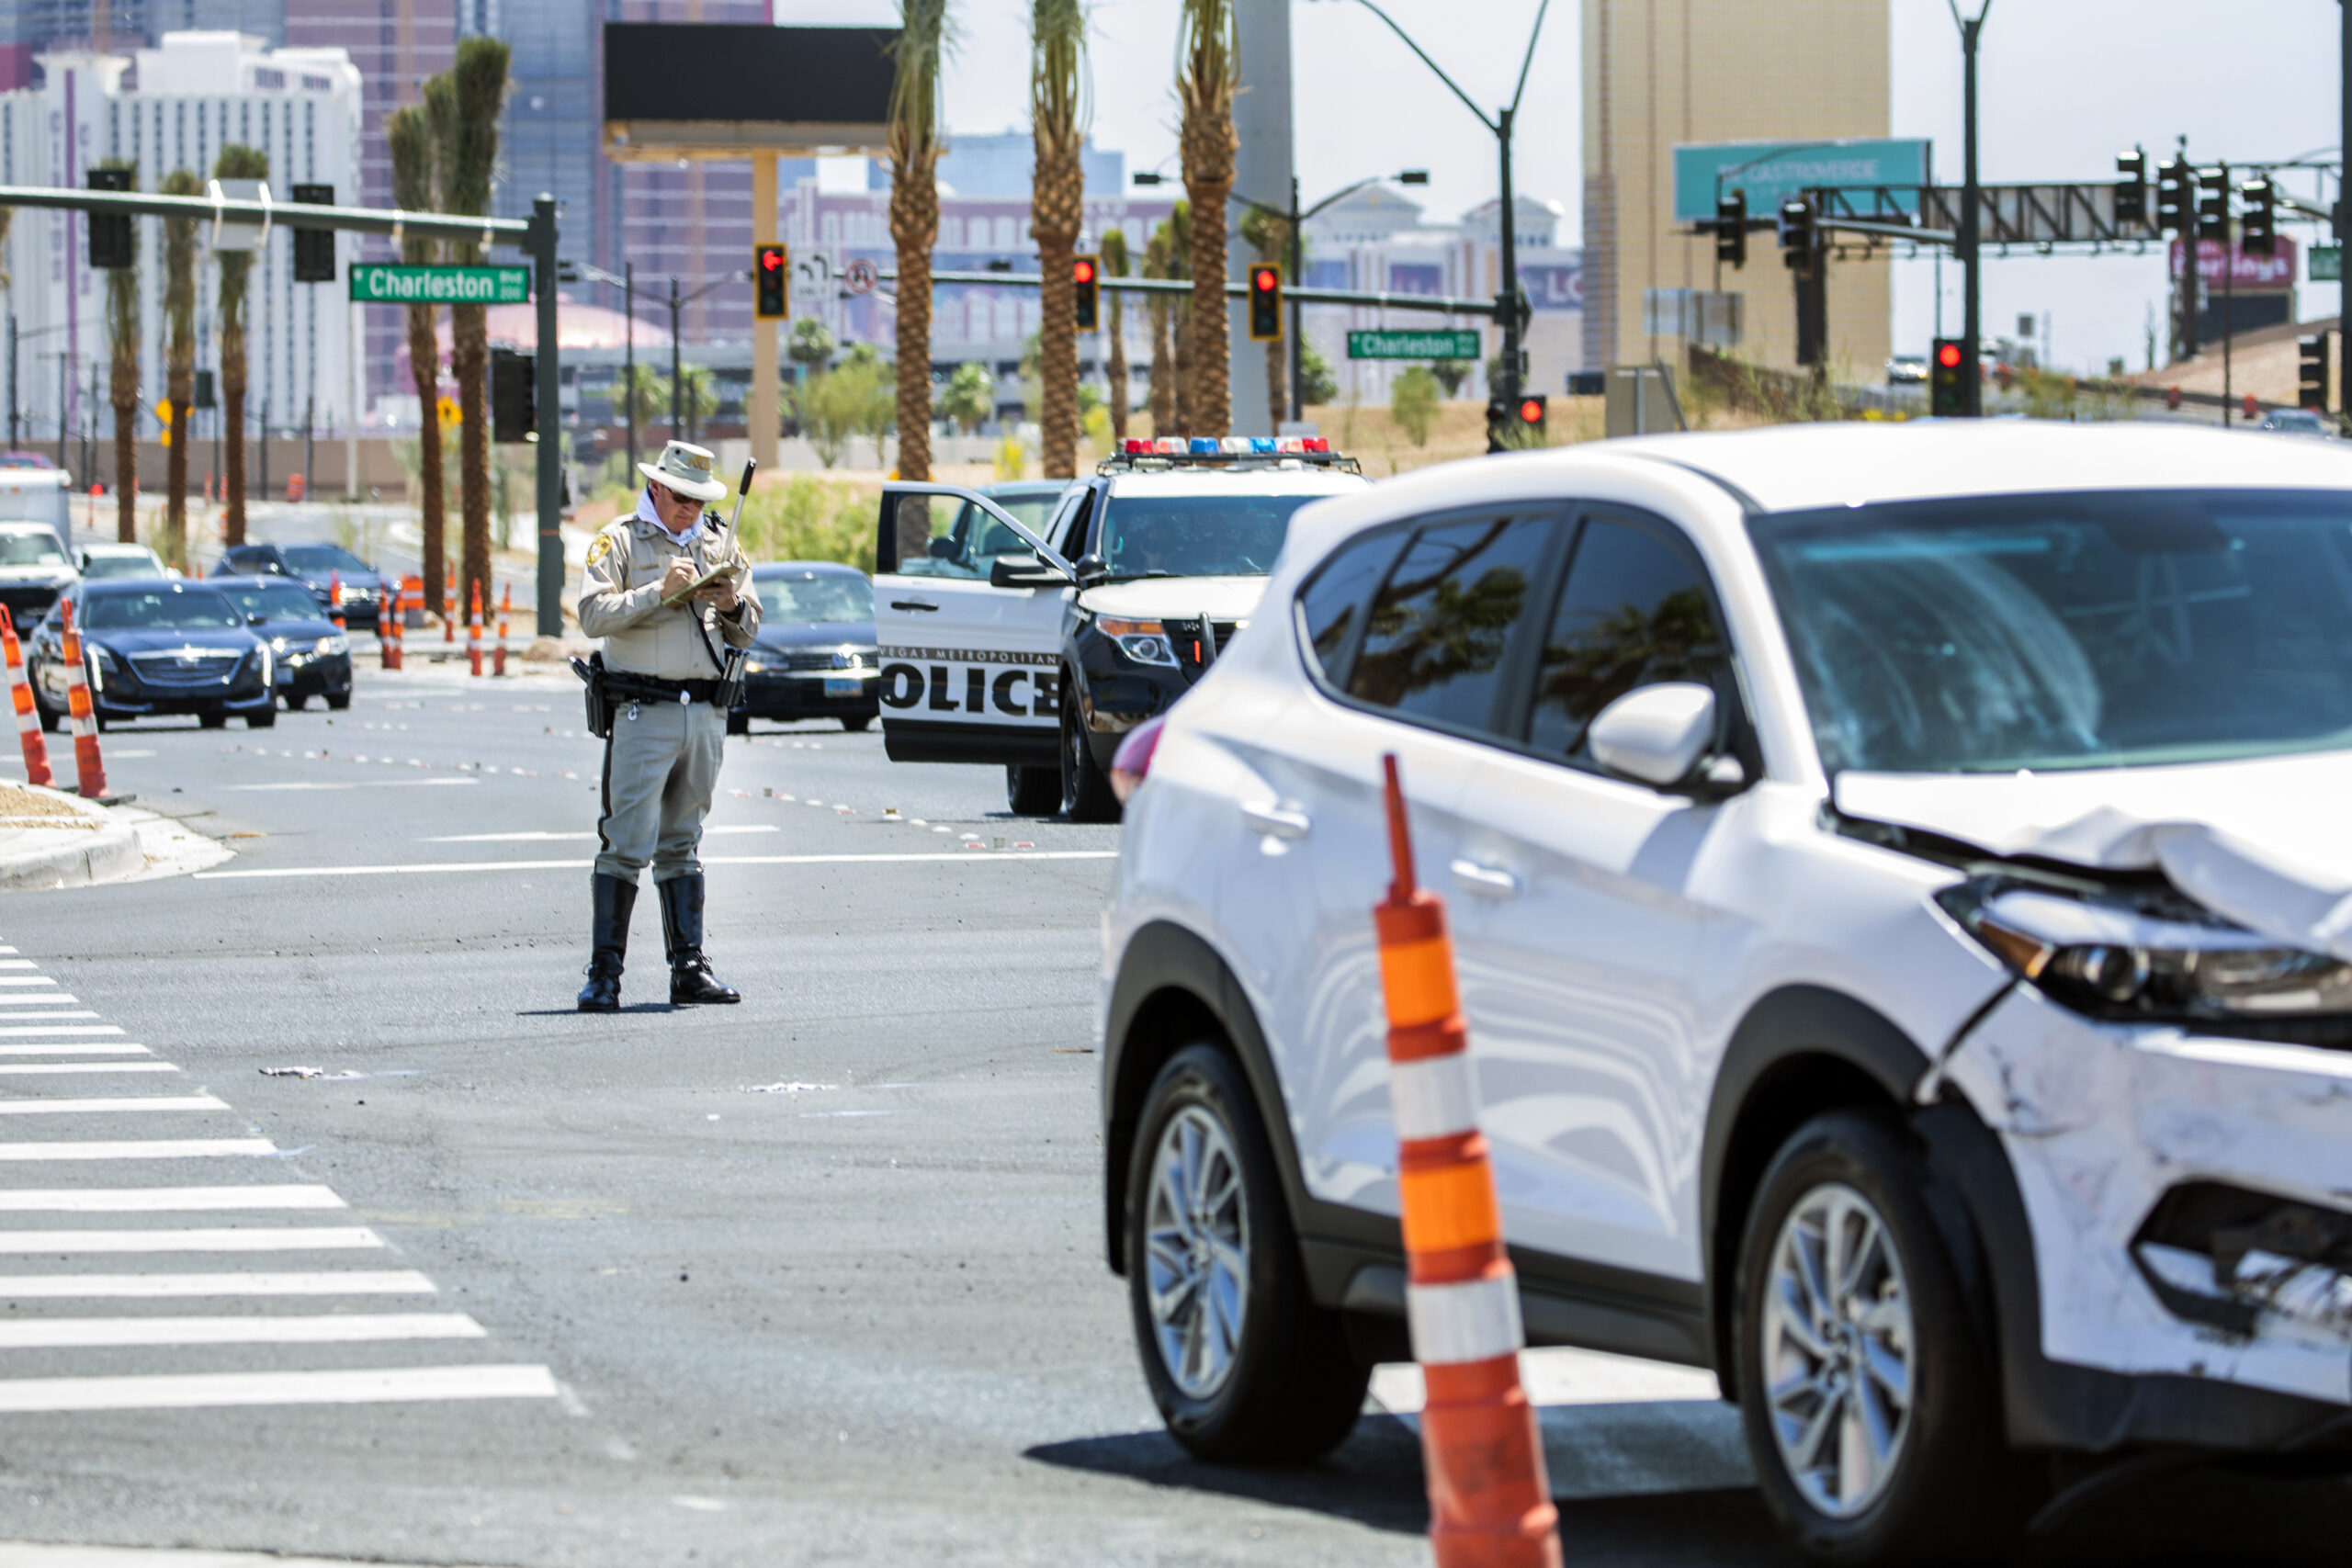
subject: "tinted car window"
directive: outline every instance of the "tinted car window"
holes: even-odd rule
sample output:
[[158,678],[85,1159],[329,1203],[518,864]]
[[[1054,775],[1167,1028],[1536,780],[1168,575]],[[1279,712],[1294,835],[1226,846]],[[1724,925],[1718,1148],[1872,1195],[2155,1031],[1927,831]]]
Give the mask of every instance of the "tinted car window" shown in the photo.
[[1657,533],[1622,522],[1594,517],[1584,525],[1541,653],[1529,743],[1541,753],[1577,761],[1585,758],[1585,733],[1592,718],[1611,701],[1640,686],[1662,682],[1694,681],[1713,684],[1727,664],[1728,652],[1701,574],[1690,558]]
[[1408,530],[1397,529],[1369,536],[1349,543],[1331,557],[1300,592],[1297,602],[1302,632],[1327,678],[1344,688],[1349,672],[1345,663],[1372,598],[1410,536]]
[[871,621],[875,616],[872,587],[864,578],[781,570],[772,573],[755,570],[754,581],[763,602],[763,618],[768,623],[831,623]]
[[370,570],[367,564],[346,549],[333,545],[290,545],[283,547],[286,559],[289,567],[296,572],[366,572]]
[[1364,637],[1350,673],[1348,689],[1356,698],[1410,716],[1476,730],[1492,728],[1497,691],[1512,630],[1524,619],[1557,529],[1553,519],[1520,517],[1465,521],[1434,525],[1419,530],[1394,566],[1368,616]]
[[233,604],[245,615],[261,615],[272,620],[318,620],[322,614],[316,601],[309,592],[299,585],[272,583],[231,588],[223,591]]
[[150,628],[229,628],[244,626],[244,620],[220,592],[211,589],[161,589],[147,592],[123,592],[90,595],[83,608],[85,623],[92,631]]

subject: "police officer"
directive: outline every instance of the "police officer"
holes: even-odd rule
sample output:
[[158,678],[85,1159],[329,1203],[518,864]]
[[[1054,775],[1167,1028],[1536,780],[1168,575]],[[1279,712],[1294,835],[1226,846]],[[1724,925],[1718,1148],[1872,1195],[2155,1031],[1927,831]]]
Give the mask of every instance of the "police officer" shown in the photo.
[[[663,920],[672,1004],[738,1003],[741,993],[716,981],[702,948],[706,883],[696,852],[723,751],[727,714],[717,701],[729,649],[752,646],[762,614],[741,550],[718,514],[703,508],[726,494],[708,449],[673,440],[655,464],[638,464],[647,481],[634,513],[609,524],[591,543],[577,611],[582,634],[601,638],[612,717],[604,766],[600,847],[593,873],[593,953],[577,1005],[582,1011],[616,1011],[628,928],[640,871],[650,863]],[[731,570],[672,605],[693,583],[722,566]]]

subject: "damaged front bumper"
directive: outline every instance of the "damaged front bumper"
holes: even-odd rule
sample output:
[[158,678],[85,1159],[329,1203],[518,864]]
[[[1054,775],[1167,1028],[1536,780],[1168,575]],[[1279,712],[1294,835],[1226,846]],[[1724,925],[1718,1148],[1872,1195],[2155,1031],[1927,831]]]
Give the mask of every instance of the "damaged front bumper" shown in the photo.
[[[1977,1022],[1932,1075],[1929,1096],[1946,1085],[1962,1093],[1998,1141],[2013,1173],[2032,1257],[2041,1355],[2056,1371],[2077,1368],[2171,1390],[2144,1399],[2107,1391],[2114,1419],[2080,1438],[2090,1447],[2144,1440],[2194,1441],[2222,1447],[2291,1447],[2324,1433],[2352,1403],[2352,1050],[2204,1035],[2175,1028],[2092,1021],[2020,983]],[[2219,1399],[2226,1388],[2286,1396],[2285,1401]],[[2227,1407],[2235,1414],[2199,1420],[2183,1412]]]

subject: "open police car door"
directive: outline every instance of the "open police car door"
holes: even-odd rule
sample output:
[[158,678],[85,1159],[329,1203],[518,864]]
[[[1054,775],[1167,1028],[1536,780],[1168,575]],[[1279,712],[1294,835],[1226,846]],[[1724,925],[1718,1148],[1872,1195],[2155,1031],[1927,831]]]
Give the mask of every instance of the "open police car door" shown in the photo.
[[874,596],[880,661],[880,716],[887,755],[892,761],[946,761],[1049,767],[1057,765],[1058,737],[1058,656],[1065,608],[1074,591],[1075,572],[1048,543],[985,494],[957,486],[893,482],[884,488],[878,521]]

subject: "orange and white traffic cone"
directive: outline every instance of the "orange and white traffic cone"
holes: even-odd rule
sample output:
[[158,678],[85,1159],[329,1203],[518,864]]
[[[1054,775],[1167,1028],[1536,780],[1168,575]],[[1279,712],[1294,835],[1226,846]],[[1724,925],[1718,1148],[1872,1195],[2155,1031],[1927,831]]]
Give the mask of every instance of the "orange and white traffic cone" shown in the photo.
[[1535,1416],[1521,1386],[1518,1362],[1523,1334],[1514,1271],[1505,1251],[1487,1142],[1476,1126],[1476,1096],[1442,898],[1416,887],[1409,832],[1396,757],[1384,759],[1395,880],[1374,912],[1387,1018],[1391,1101],[1400,1148],[1400,1207],[1408,1269],[1407,1314],[1413,1349],[1427,1387],[1421,1427],[1434,1554],[1440,1568],[1562,1568],[1562,1552]]
[[496,645],[493,650],[493,675],[503,677],[506,672],[507,645],[511,610],[511,581],[503,586],[500,602]]
[[94,703],[88,686],[80,637],[74,626],[73,603],[69,600],[63,607],[62,660],[67,668],[68,705],[74,746],[78,794],[86,798],[100,798],[107,793],[100,751]]
[[445,644],[454,644],[458,616],[455,595],[458,580],[456,562],[452,560],[447,563],[445,576],[444,614]]
[[332,572],[331,577],[330,602],[330,618],[338,630],[348,630],[343,606],[344,593],[338,572]]
[[478,579],[469,584],[469,607],[468,622],[468,651],[471,676],[480,677],[483,674],[481,641],[481,585]]
[[397,671],[403,668],[403,594],[400,586],[394,585],[379,608],[379,637],[382,670]]
[[53,780],[36,705],[24,665],[21,649],[7,606],[0,604],[0,656],[5,656],[6,675],[29,784],[39,786],[51,786]]

